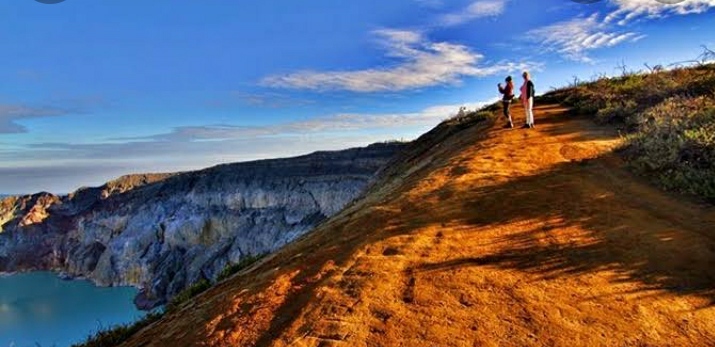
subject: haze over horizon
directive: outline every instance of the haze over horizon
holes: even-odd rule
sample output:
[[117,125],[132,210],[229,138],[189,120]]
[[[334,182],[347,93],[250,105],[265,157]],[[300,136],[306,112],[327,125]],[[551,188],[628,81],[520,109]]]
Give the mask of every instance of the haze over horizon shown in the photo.
[[123,174],[192,170],[228,162],[291,156],[322,150],[341,149],[386,140],[415,138],[464,105],[473,108],[497,98],[496,85],[508,73],[517,76],[522,69],[533,70],[538,93],[596,73],[616,74],[618,64],[637,70],[645,63],[653,65],[693,59],[702,51],[701,45],[715,47],[714,0],[687,0],[670,6],[651,0],[606,0],[590,5],[561,0],[395,0],[389,2],[370,0],[342,3],[326,0],[299,2],[282,0],[260,3],[219,0],[209,3],[129,0],[115,3],[75,0],[49,5],[27,0],[0,3],[0,26],[4,53],[0,59],[0,172],[0,192],[7,195],[43,191],[67,193],[79,187],[97,185]]

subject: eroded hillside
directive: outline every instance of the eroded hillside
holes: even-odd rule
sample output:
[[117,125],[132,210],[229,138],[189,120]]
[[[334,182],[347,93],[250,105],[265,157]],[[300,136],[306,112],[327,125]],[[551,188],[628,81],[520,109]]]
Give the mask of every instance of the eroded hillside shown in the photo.
[[505,130],[493,122],[470,118],[444,123],[418,140],[387,169],[365,197],[322,224],[317,229],[250,268],[221,283],[132,337],[124,346],[649,346],[715,346],[715,210],[663,192],[625,170],[623,160],[612,152],[623,141],[612,127],[597,126],[589,118],[570,116],[558,105],[542,105],[536,109],[536,130]]

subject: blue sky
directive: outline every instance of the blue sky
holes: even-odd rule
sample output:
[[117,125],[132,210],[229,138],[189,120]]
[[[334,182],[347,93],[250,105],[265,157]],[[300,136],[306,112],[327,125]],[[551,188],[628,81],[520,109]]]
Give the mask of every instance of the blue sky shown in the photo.
[[715,47],[715,0],[688,0],[669,5],[652,0],[604,0],[590,5],[564,0],[329,0],[211,1],[129,0],[117,1],[67,0],[54,6],[30,0],[0,2],[0,193],[26,193],[40,191],[67,193],[81,186],[96,185],[122,174],[196,169],[227,162],[297,155],[323,149],[339,149],[394,139],[412,139],[454,113],[461,104],[472,108],[497,98],[495,85],[506,75],[532,69],[538,93],[565,84],[576,76],[586,79],[599,73],[617,74],[615,67],[623,62],[632,69],[690,59],[698,55],[703,44]]

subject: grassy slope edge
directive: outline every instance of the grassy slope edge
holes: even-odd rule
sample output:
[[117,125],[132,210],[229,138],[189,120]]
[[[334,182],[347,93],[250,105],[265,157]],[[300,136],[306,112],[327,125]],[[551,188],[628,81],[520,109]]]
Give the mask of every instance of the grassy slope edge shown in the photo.
[[636,172],[653,180],[665,189],[699,196],[710,201],[715,201],[715,64],[706,64],[693,67],[685,67],[668,70],[658,70],[648,73],[633,73],[615,78],[602,78],[548,93],[542,99],[563,104],[572,108],[574,113],[593,116],[598,122],[619,125],[627,139],[623,153]]

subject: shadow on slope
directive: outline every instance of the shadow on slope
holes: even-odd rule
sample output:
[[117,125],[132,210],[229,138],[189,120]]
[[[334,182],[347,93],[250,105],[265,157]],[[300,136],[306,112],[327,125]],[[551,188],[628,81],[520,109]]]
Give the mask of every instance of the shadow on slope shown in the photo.
[[[482,233],[508,225],[519,225],[524,228],[487,240],[489,252],[480,252],[470,244],[464,244],[462,252],[448,255],[439,261],[411,261],[405,273],[432,273],[466,267],[493,267],[533,273],[544,279],[569,277],[608,271],[615,273],[614,282],[639,284],[638,288],[682,295],[695,295],[715,304],[715,247],[709,226],[715,221],[711,210],[685,202],[677,202],[635,179],[623,170],[619,159],[609,154],[577,159],[578,155],[564,156],[568,161],[553,165],[530,175],[479,181],[466,177],[471,169],[465,162],[491,145],[488,140],[501,136],[500,130],[486,131],[493,123],[474,122],[467,125],[441,125],[412,144],[382,175],[382,179],[365,197],[299,240],[258,265],[210,290],[182,310],[135,337],[128,345],[137,347],[150,340],[156,345],[178,339],[210,346],[223,345],[268,346],[279,340],[286,344],[305,336],[334,342],[345,340],[346,334],[320,334],[318,318],[330,322],[352,314],[367,289],[364,284],[376,270],[358,266],[356,257],[367,256],[387,259],[401,253],[390,247],[377,252],[366,250],[388,239],[411,238],[428,230],[440,230],[437,236],[461,233],[476,244]],[[597,140],[598,132],[586,134],[567,127],[547,128],[562,125],[567,118],[557,117],[541,121],[545,128],[539,130],[552,136],[565,136],[574,141]]]
[[[659,290],[681,295],[695,295],[708,299],[711,305],[715,303],[715,254],[712,212],[707,216],[698,208],[679,204],[641,184],[614,166],[615,158],[607,156],[582,162],[563,164],[549,171],[496,186],[471,191],[451,192],[445,195],[453,199],[461,195],[462,203],[456,207],[445,207],[445,202],[439,200],[424,207],[433,214],[415,214],[410,222],[404,225],[393,226],[396,234],[408,232],[418,225],[458,225],[477,230],[509,224],[525,224],[524,230],[497,238],[492,245],[500,251],[490,254],[476,254],[472,257],[452,259],[443,262],[418,265],[416,271],[442,271],[464,266],[489,266],[530,272],[547,279],[606,271],[615,272],[614,282],[639,282],[644,290]],[[585,234],[560,232],[574,227],[584,230]],[[441,219],[431,219],[430,215],[438,215]]]

